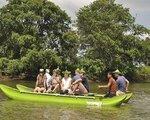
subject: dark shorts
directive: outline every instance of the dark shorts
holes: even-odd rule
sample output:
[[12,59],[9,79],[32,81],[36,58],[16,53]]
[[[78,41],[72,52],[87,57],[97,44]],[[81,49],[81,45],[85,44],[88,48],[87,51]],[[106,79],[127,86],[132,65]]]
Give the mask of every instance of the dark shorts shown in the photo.
[[107,97],[111,98],[117,95],[115,93],[111,93],[109,92],[107,93],[106,93],[104,97],[106,98]]

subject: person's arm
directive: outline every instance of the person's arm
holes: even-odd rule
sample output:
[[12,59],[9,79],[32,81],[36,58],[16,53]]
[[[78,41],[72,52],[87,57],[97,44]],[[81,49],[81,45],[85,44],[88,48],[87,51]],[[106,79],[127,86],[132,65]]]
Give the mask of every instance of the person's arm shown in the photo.
[[109,83],[106,85],[100,85],[97,87],[102,88],[109,88],[111,84],[110,80]]
[[71,84],[74,85],[79,82],[82,82],[82,79],[77,79],[79,80],[76,80]]
[[36,85],[35,83],[35,89],[38,85],[38,77],[37,75]]
[[126,91],[128,91],[129,83],[129,82],[126,78]]

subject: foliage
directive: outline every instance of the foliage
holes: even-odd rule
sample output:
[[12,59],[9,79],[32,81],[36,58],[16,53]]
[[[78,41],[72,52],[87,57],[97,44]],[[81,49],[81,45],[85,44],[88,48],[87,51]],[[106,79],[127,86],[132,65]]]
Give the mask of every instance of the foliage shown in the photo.
[[94,59],[89,59],[83,58],[79,60],[78,68],[86,70],[87,75],[89,78],[93,78],[94,76],[99,77],[100,77],[100,74],[104,71],[105,67],[101,61],[102,60],[97,59],[93,60]]
[[144,34],[149,34],[149,30],[146,28],[140,25],[135,24],[135,20],[129,12],[129,9],[123,7],[122,5],[116,4],[112,1],[111,3],[109,0],[97,0],[95,1],[89,5],[82,8],[81,8],[77,14],[77,21],[78,31],[81,35],[81,50],[87,51],[85,53],[86,58],[100,60],[106,68],[105,70],[112,70],[119,69],[124,73],[129,73],[134,72],[136,68],[134,64],[134,62],[141,62],[140,60],[142,57],[142,50],[143,48],[141,44],[141,39],[137,36]]
[[[23,73],[32,74],[36,74],[39,68],[47,68],[51,67],[52,70],[64,62],[66,62],[66,59],[71,61],[75,59],[74,55],[78,52],[77,47],[79,45],[72,45],[74,44],[78,44],[78,37],[75,33],[71,31],[70,26],[71,21],[67,14],[57,6],[53,3],[45,0],[9,0],[7,5],[3,6],[0,10],[0,30],[1,28],[0,35],[0,69],[2,70],[7,69],[7,73],[11,75]],[[2,59],[6,57],[8,61],[6,63],[6,59]],[[65,60],[62,61],[62,58],[65,58]]]

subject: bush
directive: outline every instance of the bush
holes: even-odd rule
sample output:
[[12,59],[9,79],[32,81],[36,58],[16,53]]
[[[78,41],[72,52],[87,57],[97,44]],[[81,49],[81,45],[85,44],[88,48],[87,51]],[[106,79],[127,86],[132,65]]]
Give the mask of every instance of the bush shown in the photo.
[[7,65],[9,61],[7,58],[0,58],[0,73],[4,74],[5,72],[6,74]]
[[23,63],[22,65],[21,61],[17,60],[9,60],[7,68],[7,73],[10,75],[14,76],[15,75],[20,75],[18,74],[22,73],[23,67]]

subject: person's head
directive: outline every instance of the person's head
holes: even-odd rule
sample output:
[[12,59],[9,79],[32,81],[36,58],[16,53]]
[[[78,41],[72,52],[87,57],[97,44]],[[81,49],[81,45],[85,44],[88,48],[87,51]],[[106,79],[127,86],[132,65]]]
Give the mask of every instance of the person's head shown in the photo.
[[54,69],[53,72],[53,76],[57,76],[58,74],[58,73],[57,69]]
[[117,76],[121,76],[121,72],[117,69],[117,70],[113,72],[116,79],[117,78],[119,77]]
[[46,73],[50,73],[50,70],[48,69],[46,69]]
[[65,78],[68,78],[71,72],[67,70],[63,72]]
[[108,72],[107,77],[108,79],[113,77],[113,73],[112,72]]
[[80,74],[80,69],[78,67],[75,71],[75,74]]
[[40,69],[39,72],[40,75],[43,75],[44,73],[44,69]]

